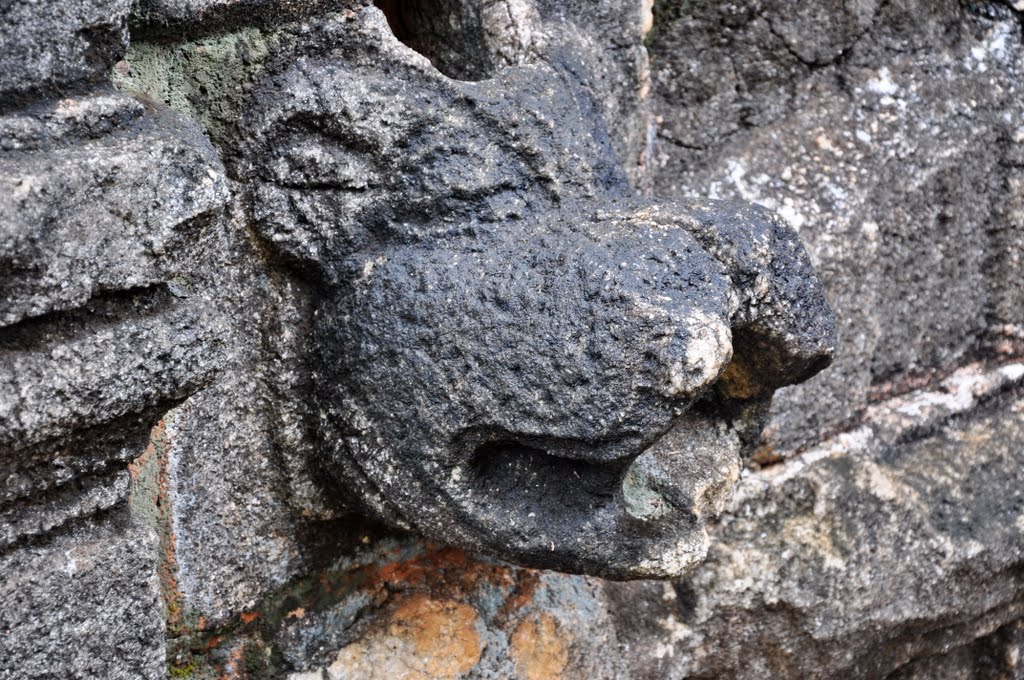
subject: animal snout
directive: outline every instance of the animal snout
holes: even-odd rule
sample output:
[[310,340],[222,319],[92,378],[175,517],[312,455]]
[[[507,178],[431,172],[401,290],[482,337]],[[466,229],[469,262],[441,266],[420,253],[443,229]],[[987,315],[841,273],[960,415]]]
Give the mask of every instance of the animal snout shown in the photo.
[[797,235],[789,225],[768,210],[751,204],[703,202],[645,207],[624,220],[629,227],[616,226],[619,237],[629,242],[633,257],[643,262],[643,276],[633,277],[640,315],[658,308],[672,328],[656,341],[664,397],[689,400],[714,384],[722,396],[735,399],[764,399],[778,388],[806,380],[830,364],[836,348],[836,322],[822,286]]
[[732,333],[726,320],[698,310],[679,321],[677,327],[660,350],[661,367],[664,373],[662,394],[667,397],[689,399],[717,380],[733,356]]

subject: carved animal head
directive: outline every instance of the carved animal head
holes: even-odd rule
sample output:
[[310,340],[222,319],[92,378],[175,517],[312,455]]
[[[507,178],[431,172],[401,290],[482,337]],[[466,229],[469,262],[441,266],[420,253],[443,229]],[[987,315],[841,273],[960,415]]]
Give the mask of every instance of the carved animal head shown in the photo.
[[272,158],[270,164],[245,166],[256,228],[317,291],[313,333],[314,396],[323,468],[371,514],[391,524],[523,564],[618,578],[675,577],[702,559],[708,544],[702,521],[719,510],[738,475],[740,453],[759,429],[766,404],[775,388],[806,379],[831,362],[835,322],[796,234],[778,218],[758,206],[700,201],[656,203],[635,198],[612,152],[599,115],[574,65],[553,51],[545,62],[515,67],[481,82],[451,81],[391,35],[381,14],[370,9],[349,20],[327,21],[309,43],[322,46],[294,57],[263,84],[244,127],[253,159]]

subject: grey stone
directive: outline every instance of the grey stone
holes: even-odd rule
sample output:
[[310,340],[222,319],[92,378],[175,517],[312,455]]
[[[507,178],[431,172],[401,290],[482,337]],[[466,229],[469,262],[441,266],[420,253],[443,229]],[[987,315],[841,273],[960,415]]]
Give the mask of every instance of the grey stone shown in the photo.
[[[1016,665],[984,666],[978,660],[993,630],[1020,616],[1018,489],[1019,413],[1011,403],[989,410],[1007,376],[959,371],[943,383],[940,377],[959,364],[1018,356],[1020,323],[1020,117],[1021,19],[1000,3],[878,3],[870,26],[850,19],[843,2],[821,3],[806,10],[759,3],[665,3],[658,4],[650,47],[658,132],[656,185],[659,194],[695,193],[746,198],[777,209],[799,229],[840,320],[840,346],[836,364],[808,383],[779,392],[757,459],[769,466],[741,481],[739,494],[747,499],[722,517],[707,567],[667,596],[659,584],[622,591],[623,625],[641,677],[738,676],[875,677],[896,671],[904,677],[983,677],[994,668],[1015,678]],[[744,492],[778,468],[795,471],[791,480],[765,491]],[[892,485],[897,497],[888,500],[854,489],[870,477]],[[817,11],[829,12],[824,31],[790,29]],[[936,385],[936,390],[879,402],[923,383]],[[943,512],[958,518],[951,523],[936,519]],[[1001,470],[981,483],[982,470]]]
[[100,81],[123,52],[127,42],[125,22],[131,4],[130,0],[72,0],[56,3],[48,3],[37,0],[11,0],[0,7],[0,95],[3,99],[0,109],[9,109],[10,105],[30,95],[65,90],[83,83]]
[[91,93],[41,101],[0,118],[0,267],[0,511],[4,524],[0,544],[4,585],[0,597],[3,635],[0,640],[3,677],[156,678],[165,676],[164,612],[156,576],[159,549],[152,531],[128,511],[129,463],[143,453],[150,430],[165,411],[202,387],[223,364],[225,352],[218,313],[206,286],[217,274],[208,268],[212,233],[228,194],[222,165],[194,124],[171,111],[153,109],[131,97],[100,86]]
[[[129,476],[127,472],[119,472],[108,476],[80,481],[75,485],[62,485],[43,502],[24,504],[10,504],[0,509],[0,516],[4,520],[0,528],[0,548],[6,548],[23,539],[41,536],[53,531],[76,519],[89,516],[114,507],[124,501],[128,494],[129,486]],[[38,496],[43,494],[37,489]]]
[[[259,336],[267,310],[247,300],[260,283],[259,275],[239,279],[225,278],[216,289],[224,310],[223,325],[232,342],[230,355],[210,386],[190,397],[175,416],[168,448],[168,497],[173,506],[178,589],[190,617],[203,616],[212,626],[228,620],[232,613],[248,609],[274,589],[284,585],[305,567],[299,523],[303,516],[299,499],[291,502],[289,479],[285,476],[290,470],[297,484],[310,478],[303,469],[282,465],[282,457],[275,445],[274,393],[264,382],[274,376],[258,364]],[[246,273],[243,258],[227,260],[235,275]],[[243,309],[251,326],[251,333],[242,328]]]
[[239,26],[263,25],[272,27],[319,14],[334,12],[371,4],[372,0],[240,0],[137,0],[132,4],[131,23],[133,36],[172,36],[177,39],[189,35],[198,35],[215,33]]
[[[193,396],[176,418],[175,435],[170,446],[171,476],[168,501],[174,506],[177,573],[182,600],[190,615],[217,625],[239,610],[249,608],[323,558],[316,550],[336,550],[329,539],[338,517],[358,504],[323,490],[315,432],[316,416],[310,412],[311,377],[317,365],[304,329],[310,325],[319,284],[280,268],[278,262],[263,263],[262,246],[248,243],[246,217],[238,210],[219,245],[206,248],[221,254],[214,262],[204,262],[199,269],[221,271],[204,302],[219,315],[221,338],[230,349],[210,387]],[[247,137],[235,129],[243,112],[252,107],[253,85],[284,56],[306,49],[325,36],[301,24],[276,24],[259,10],[251,16],[233,18],[209,4],[193,27],[181,30],[198,36],[176,44],[163,39],[136,43],[114,73],[119,88],[141,91],[199,120],[226,159],[237,159],[239,146]],[[398,61],[415,60],[419,69],[431,69],[409,49],[389,37],[385,48],[399,52]],[[288,218],[288,209],[268,211],[260,230],[270,231],[274,219]],[[209,35],[205,27],[234,24],[244,25],[238,31]],[[517,54],[514,45],[491,43],[496,56]],[[592,155],[605,165],[596,172],[617,172],[600,151]],[[357,23],[336,23],[338,33],[356,29]],[[276,155],[249,156],[260,167]],[[273,80],[263,94],[268,102],[275,99]],[[146,23],[145,12],[157,7],[152,2],[134,20]],[[346,44],[377,37],[343,38]],[[585,152],[570,160],[589,162]],[[581,128],[579,137],[587,138],[589,128]],[[144,34],[159,27],[147,23]],[[592,45],[588,58],[600,52]],[[492,39],[508,39],[495,31]],[[299,257],[285,258],[293,266]],[[176,20],[167,14],[168,27]],[[343,523],[359,526],[350,518]]]
[[504,68],[535,62],[540,58],[548,38],[541,25],[541,17],[534,3],[521,0],[501,0],[491,3],[475,3],[458,0],[420,1],[378,3],[386,14],[391,30],[402,42],[428,57],[435,68],[454,79],[474,81],[489,78]]
[[647,169],[650,124],[646,100],[650,82],[647,55],[642,43],[651,20],[649,3],[640,0],[561,1],[501,0],[485,3],[462,0],[409,0],[377,2],[386,13],[392,30],[402,42],[428,57],[434,67],[454,79],[475,81],[490,78],[503,69],[556,59],[590,90],[601,112],[613,146],[627,174],[634,183],[642,183]]
[[1024,672],[1020,662],[1024,657],[1024,623],[1018,621],[1004,626],[986,636],[942,654],[917,660],[901,668],[890,676],[896,680],[953,680],[957,679],[972,680],[998,680],[1004,678],[1019,678]]
[[[878,677],[1020,676],[1020,366],[1023,334],[1020,3],[976,1],[658,2],[652,29],[646,2],[627,0],[377,2],[384,14],[344,0],[146,0],[132,5],[132,45],[123,62],[125,3],[75,0],[47,12],[26,1],[7,5],[0,30],[0,441],[0,656],[10,677],[162,677],[165,633],[175,673],[313,677],[463,666],[467,677]],[[695,573],[681,583],[602,584],[592,578],[537,572],[401,539],[353,513],[521,562],[624,577]],[[134,465],[133,499],[160,532],[160,545],[126,513],[127,467],[160,417],[158,486]],[[838,363],[807,385],[783,390],[759,441],[771,391],[818,369],[831,345],[826,305],[808,271],[820,270],[843,331]],[[408,634],[453,625],[482,644],[467,651],[458,635],[420,650]],[[169,614],[165,632],[153,571],[161,573]],[[69,556],[84,555],[95,568],[68,576]],[[793,231],[752,201],[783,215],[809,246],[806,256]],[[129,97],[101,85],[111,67],[118,88],[147,93]],[[749,471],[740,459],[761,443]]]
[[542,17],[542,26],[549,44],[557,45],[569,65],[597,100],[614,150],[622,167],[633,186],[645,192],[651,188],[653,164],[654,123],[650,105],[651,76],[647,50],[644,43],[652,26],[651,0],[542,0],[536,4]]
[[[242,123],[247,149],[236,171],[247,180],[259,233],[318,291],[312,324],[315,412],[322,464],[354,502],[387,523],[524,564],[620,578],[679,575],[701,559],[707,544],[700,523],[731,484],[751,416],[775,388],[808,378],[830,362],[833,342],[832,317],[798,241],[786,225],[768,212],[739,204],[652,204],[634,201],[589,98],[567,71],[539,63],[503,71],[480,83],[449,80],[395,40],[375,9],[348,20],[327,21],[310,31],[292,62],[254,90],[254,104]],[[682,416],[705,393],[709,402]]]
[[[841,342],[838,363],[809,383],[780,392],[766,434],[766,445],[777,451],[796,450],[853,421],[867,403],[912,381],[983,355],[1001,334],[1017,335],[1020,324],[1020,244],[1021,32],[1019,15],[996,3],[923,2],[853,3],[834,1],[796,12],[788,3],[661,3],[655,9],[657,20],[650,44],[658,132],[656,193],[665,196],[692,194],[744,198],[778,210],[799,230],[839,317]],[[802,27],[818,13],[832,18],[810,30]]]
[[[791,460],[743,477],[733,504],[712,529],[713,540],[707,562],[665,596],[662,584],[607,586],[618,603],[619,631],[635,649],[638,677],[881,677],[911,662],[963,646],[1021,618],[1024,611],[1021,576],[1024,494],[1020,451],[1023,365],[1013,364],[992,372],[962,371],[943,388],[897,398],[859,429],[839,435]],[[643,599],[646,607],[635,609],[626,604]]]
[[3,119],[9,149],[0,153],[0,180],[6,188],[0,196],[2,258],[5,270],[2,286],[0,370],[0,443],[6,451],[0,462],[3,473],[2,501],[37,504],[46,493],[81,478],[112,473],[142,452],[148,431],[161,412],[199,387],[218,365],[216,319],[199,296],[190,297],[188,288],[201,282],[188,276],[203,256],[204,226],[227,199],[223,172],[213,153],[188,123],[173,114],[146,114],[135,99],[111,93],[59,101],[36,110],[33,117],[15,113]]
[[222,168],[211,147],[194,125],[169,112],[144,115],[144,104],[124,94],[110,92],[58,100],[3,118],[5,147],[0,168],[3,265],[8,273],[4,276],[0,322],[5,326],[50,312],[78,307],[94,296],[104,292],[144,288],[183,272],[200,247],[198,223],[225,204],[228,193]]
[[154,679],[166,677],[163,610],[156,575],[157,544],[152,530],[140,524],[124,506],[108,515],[88,519],[71,532],[64,532],[0,557],[0,605],[0,677],[12,680],[25,678],[61,680],[69,678]]

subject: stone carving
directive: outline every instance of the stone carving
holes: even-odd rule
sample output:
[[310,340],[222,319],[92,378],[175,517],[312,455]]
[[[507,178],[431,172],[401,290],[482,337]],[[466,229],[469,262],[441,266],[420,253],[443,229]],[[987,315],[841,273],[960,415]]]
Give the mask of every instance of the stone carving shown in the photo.
[[129,510],[130,462],[145,451],[151,428],[165,412],[210,382],[225,363],[217,298],[209,284],[211,242],[220,210],[229,197],[222,164],[195,124],[172,112],[150,110],[134,98],[105,87],[94,92],[37,103],[31,110],[0,114],[0,571],[5,575],[0,590],[1,677],[163,678],[165,621],[156,574],[159,547],[154,533]]
[[[637,198],[613,149],[596,84],[582,74],[601,72],[586,49],[544,36],[537,8],[520,3],[508,31],[502,12],[466,13],[458,31],[486,38],[425,57],[397,40],[382,11],[372,8],[283,27],[245,67],[254,83],[216,115],[186,116],[98,81],[124,50],[123,20],[85,14],[46,35],[89,35],[51,75],[74,79],[83,89],[64,96],[32,88],[44,79],[37,59],[0,84],[13,98],[0,117],[0,267],[0,388],[1,550],[16,556],[24,546],[124,509],[130,489],[128,463],[144,450],[148,430],[173,406],[164,477],[173,497],[173,517],[154,520],[153,529],[177,525],[178,583],[164,583],[168,602],[179,588],[213,621],[294,575],[303,546],[284,540],[305,523],[353,510],[442,541],[521,564],[621,578],[674,576],[686,572],[708,549],[702,522],[725,501],[775,388],[804,379],[829,363],[835,341],[832,317],[796,235],[769,212],[741,203],[654,202]],[[134,527],[141,539],[126,540],[126,562],[153,547],[145,526]],[[237,510],[242,493],[256,496],[258,510]],[[151,601],[153,584],[141,577],[138,600]],[[208,539],[207,527],[242,526]],[[410,35],[410,44],[436,45],[429,36]],[[27,631],[11,648],[32,649]]]
[[321,466],[350,502],[387,523],[526,565],[619,578],[674,577],[700,561],[708,548],[702,520],[717,512],[738,476],[740,453],[757,433],[772,390],[810,377],[830,362],[835,342],[833,317],[795,232],[771,213],[751,205],[697,200],[655,204],[635,197],[618,163],[574,53],[548,47],[541,57],[480,82],[453,81],[394,38],[380,12],[372,8],[343,19],[324,20],[255,90],[234,171],[243,179],[257,232],[316,293],[312,325],[313,409]]
[[[678,2],[674,0],[66,0],[60,4],[13,0],[0,8],[0,556],[0,678],[323,677],[431,673],[440,677],[1020,677],[1022,664],[1024,306],[1023,10],[1020,0]],[[796,226],[841,318],[842,351],[828,371],[773,398],[769,423],[730,503],[713,522],[775,386],[811,372],[830,326],[790,231],[750,205],[678,200],[686,195],[763,203]],[[621,577],[687,572],[681,579],[619,583],[516,566],[364,521],[359,512],[507,560]]]
[[0,446],[6,454],[0,458],[0,516],[4,517],[0,546],[47,531],[93,509],[93,503],[67,502],[82,486],[121,500],[128,489],[124,465],[138,455],[156,418],[208,380],[222,361],[215,325],[216,309],[205,296],[189,294],[210,267],[203,250],[210,246],[209,223],[228,199],[222,164],[194,124],[171,112],[151,113],[137,100],[112,90],[37,106],[31,114],[0,117],[6,152],[0,156],[0,262],[4,275],[0,282],[0,392]]

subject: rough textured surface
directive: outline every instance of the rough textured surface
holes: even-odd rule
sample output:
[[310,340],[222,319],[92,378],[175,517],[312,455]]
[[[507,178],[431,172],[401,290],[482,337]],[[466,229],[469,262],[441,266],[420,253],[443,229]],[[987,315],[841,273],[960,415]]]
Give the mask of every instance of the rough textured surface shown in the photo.
[[[352,13],[370,2],[338,0],[150,0],[129,4],[79,0],[52,6],[13,1],[0,16],[0,498],[0,675],[14,677],[370,678],[385,665],[399,677],[545,678],[784,677],[1015,678],[1021,670],[1020,487],[1022,309],[1021,2],[965,0],[668,1],[618,0],[383,0],[372,27]],[[703,378],[679,373],[679,395],[658,394],[672,360],[704,336],[671,318],[725,307],[732,358],[714,386],[618,479],[610,505],[622,514],[705,541],[696,524],[669,522],[672,513],[705,519],[710,560],[681,583],[620,584],[511,566],[402,536],[362,518],[325,472],[352,458],[324,455],[319,409],[330,412],[343,385],[375,408],[383,448],[403,437],[441,453],[412,467],[451,464],[450,431],[404,415],[450,391],[459,396],[457,417],[490,412],[489,424],[523,435],[527,413],[534,429],[589,431],[579,414],[616,412],[593,431],[646,430]],[[482,517],[516,519],[508,498],[577,518],[603,484],[552,485],[588,471],[607,444],[586,449],[587,461],[542,455],[476,429],[459,445],[495,455],[445,492],[498,500]],[[800,295],[764,306],[761,296],[789,290],[787,267],[807,268],[797,250],[766,253],[792,240],[762,210],[735,212],[730,199],[761,203],[797,228],[842,325],[837,363],[807,385],[782,391],[759,442],[767,386],[801,370],[766,351],[797,323]],[[382,348],[410,347],[409,370],[447,367],[436,385],[405,380],[367,339]],[[327,318],[352,307],[369,311],[390,334],[361,319],[346,336]],[[614,326],[621,317],[633,336],[666,331],[665,352],[648,352]],[[350,369],[357,355],[396,390],[358,383]],[[730,280],[717,294],[678,289],[681,280]],[[608,289],[587,300],[587,270],[609,273]],[[411,280],[460,292],[451,302],[422,287],[392,285]],[[520,319],[536,314],[552,340],[548,347]],[[382,495],[409,500],[430,490],[407,484]],[[663,253],[686,244],[693,249],[686,269]],[[548,451],[580,453],[579,441],[546,441]],[[528,511],[538,530],[572,532]],[[724,200],[704,216],[695,204],[709,196]],[[580,334],[585,310],[605,326]],[[559,293],[545,306],[533,283]],[[411,524],[397,507],[377,514]],[[746,467],[733,452],[757,448]],[[538,398],[515,398],[520,383]]]
[[908,665],[890,676],[899,680],[931,680],[974,679],[995,680],[1005,678],[1019,678],[1022,673],[1021,665],[1024,652],[1024,624],[1018,621],[999,628],[991,634],[937,656],[923,658]]
[[54,4],[33,0],[11,0],[0,7],[0,43],[3,47],[3,67],[0,72],[0,110],[9,109],[12,104],[25,101],[29,96],[50,90],[74,89],[83,81],[100,81],[106,74],[106,70],[120,57],[127,43],[127,32],[124,23],[131,5],[130,0],[71,0]]
[[[1024,409],[1020,396],[1024,365],[1013,364],[991,374],[963,372],[938,392],[924,392],[895,400],[873,423],[827,441],[792,461],[747,476],[741,481],[735,501],[716,528],[707,563],[661,598],[662,584],[611,586],[622,631],[630,631],[629,644],[647,647],[638,653],[643,677],[792,677],[852,675],[856,677],[882,677],[918,657],[944,653],[949,648],[986,635],[1022,615],[1024,504],[1020,440]],[[643,598],[652,603],[645,609],[631,609],[627,604]]]
[[[1000,636],[1020,617],[1020,410],[1014,396],[991,396],[1019,379],[1019,368],[950,370],[976,360],[1007,362],[1020,354],[1020,148],[1021,16],[1005,2],[806,3],[805,12],[777,3],[658,3],[649,45],[657,132],[655,194],[693,193],[746,198],[776,209],[798,228],[841,322],[836,364],[808,383],[779,393],[756,461],[768,467],[740,481],[739,500],[713,529],[708,565],[668,593],[660,585],[628,586],[617,597],[639,677],[782,676],[1018,677],[1012,644]],[[815,31],[800,23],[815,18]]]
[[[730,487],[750,415],[775,388],[807,378],[831,361],[834,322],[805,256],[789,227],[769,213],[741,204],[697,203],[661,206],[633,200],[591,103],[568,72],[537,63],[475,85],[442,78],[390,35],[380,13],[370,9],[349,21],[327,22],[310,31],[301,55],[254,90],[254,105],[242,124],[248,147],[235,172],[250,181],[257,229],[320,292],[313,314],[312,364],[320,458],[351,498],[384,522],[523,564],[614,577],[661,577],[681,574],[704,555],[703,516]],[[681,419],[682,414],[706,393],[709,402]]]
[[[58,519],[42,520],[49,530],[84,511],[59,508],[79,504],[67,485],[97,482],[141,453],[154,418],[202,384],[219,365],[216,311],[203,296],[191,295],[190,288],[203,285],[200,271],[208,224],[227,196],[222,167],[193,125],[174,114],[147,114],[140,102],[120,94],[106,93],[42,104],[31,115],[13,114],[2,118],[7,149],[0,154],[0,213],[5,274],[2,284],[0,385],[5,397],[0,403],[0,443],[7,453],[0,462],[4,483],[0,494],[8,520],[17,523],[18,507],[32,514],[53,494]],[[22,521],[26,535],[37,532]]]
[[5,267],[0,323],[6,326],[51,312],[78,307],[98,294],[145,288],[196,268],[197,250],[202,247],[202,221],[226,202],[227,190],[222,169],[209,144],[193,124],[170,112],[146,114],[144,104],[121,93],[102,92],[92,95],[50,101],[0,118],[4,146],[0,171],[3,263]]
[[223,167],[194,122],[96,83],[125,49],[127,3],[63,3],[46,12],[34,3],[6,4],[0,38],[4,46],[0,82],[5,105],[0,122],[0,458],[0,570],[4,574],[0,603],[0,676],[14,678],[160,678],[166,675],[165,615],[157,574],[159,550],[153,527],[129,500],[128,463],[143,453],[150,429],[167,409],[201,387],[221,365],[225,351],[218,335],[218,309],[203,292],[210,280],[207,257],[218,213],[228,196]]
[[[774,208],[798,228],[840,317],[841,359],[817,379],[779,395],[768,444],[790,451],[852,421],[869,400],[890,384],[945,370],[980,353],[1001,324],[1020,324],[1021,276],[1019,253],[1021,245],[1020,171],[1022,54],[1020,15],[1004,5],[990,2],[902,2],[808,3],[815,10],[795,11],[786,3],[659,3],[650,46],[658,128],[656,194],[740,197]],[[821,16],[819,31],[805,28]]]
[[217,34],[227,28],[243,25],[258,25],[272,27],[321,13],[328,13],[371,4],[373,0],[136,0],[133,5],[130,20],[133,36],[144,37],[170,37],[177,40],[187,35]]
[[0,659],[0,677],[12,680],[19,678],[60,679],[69,678],[156,679],[165,677],[164,619],[155,572],[156,552],[155,535],[124,509],[81,523],[74,532],[0,556],[0,572],[4,575],[0,589]]
[[234,677],[285,677],[295,680],[332,680],[338,678],[462,678],[479,680],[552,678],[618,678],[628,671],[623,658],[605,653],[618,643],[607,602],[596,579],[523,569],[412,539],[371,541],[366,535],[367,544],[314,575],[294,581],[268,599],[243,612],[228,636],[214,630],[193,637],[190,657],[179,656],[175,668]]

